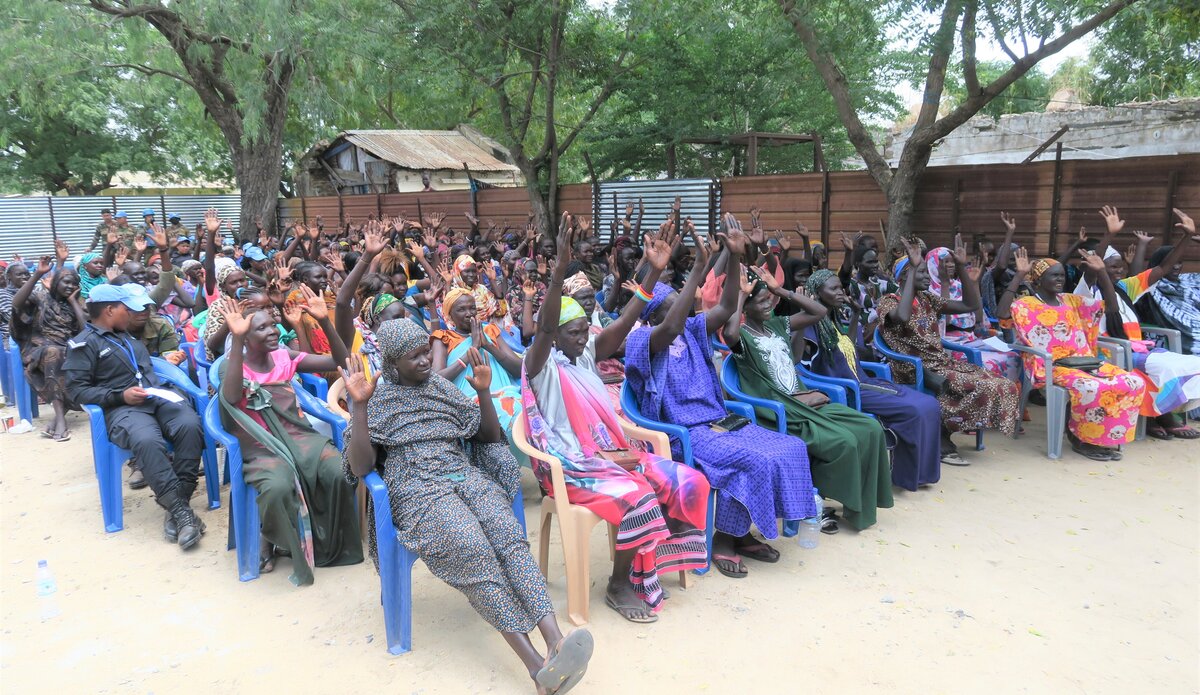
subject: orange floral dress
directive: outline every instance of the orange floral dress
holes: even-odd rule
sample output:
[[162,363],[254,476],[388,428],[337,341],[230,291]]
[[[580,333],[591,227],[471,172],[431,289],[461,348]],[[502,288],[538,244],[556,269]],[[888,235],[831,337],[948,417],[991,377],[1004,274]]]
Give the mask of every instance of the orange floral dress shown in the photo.
[[[1144,378],[1103,362],[1094,373],[1056,366],[1052,375],[1053,383],[1068,390],[1070,397],[1068,430],[1083,443],[1112,448],[1133,441],[1146,385]],[[1071,294],[1059,294],[1060,305],[1048,305],[1035,296],[1024,297],[1012,303],[1012,317],[1017,337],[1022,343],[1047,352],[1056,360],[1073,356],[1095,356],[1103,307],[1102,300]],[[1046,384],[1045,364],[1034,356],[1024,355],[1026,370],[1032,377],[1035,388]]]

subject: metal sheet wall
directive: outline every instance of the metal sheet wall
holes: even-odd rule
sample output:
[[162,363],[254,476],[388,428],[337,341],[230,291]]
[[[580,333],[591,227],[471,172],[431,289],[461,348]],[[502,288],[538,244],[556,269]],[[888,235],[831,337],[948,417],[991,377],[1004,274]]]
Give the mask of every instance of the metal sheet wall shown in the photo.
[[714,181],[707,179],[675,179],[671,180],[636,181],[613,181],[600,183],[598,200],[594,201],[594,213],[593,228],[606,240],[611,224],[624,216],[625,207],[629,204],[634,204],[634,221],[637,216],[637,207],[639,200],[645,205],[642,234],[652,232],[669,216],[675,197],[681,197],[681,215],[686,218],[690,216],[698,231],[705,234],[710,233],[711,223],[716,221],[716,215],[721,203],[720,186]]
[[83,252],[90,243],[102,209],[115,209],[127,212],[131,224],[141,224],[141,211],[146,208],[154,208],[158,221],[165,223],[168,214],[179,214],[183,224],[190,229],[203,220],[204,212],[211,207],[216,208],[222,218],[231,220],[237,228],[241,205],[239,195],[218,195],[180,196],[145,196],[25,197],[0,198],[0,258],[7,259],[18,253],[28,261],[45,254],[53,254],[54,233],[70,245],[73,255]]

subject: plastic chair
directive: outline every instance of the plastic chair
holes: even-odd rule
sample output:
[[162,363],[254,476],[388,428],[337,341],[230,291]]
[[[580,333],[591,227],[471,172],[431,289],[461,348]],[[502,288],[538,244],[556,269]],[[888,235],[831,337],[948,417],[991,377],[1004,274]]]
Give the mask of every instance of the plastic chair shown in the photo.
[[[551,528],[554,515],[558,514],[561,539],[564,553],[568,600],[568,617],[574,625],[581,626],[589,622],[590,594],[590,538],[592,529],[604,520],[586,507],[569,503],[561,460],[534,447],[528,440],[524,417],[516,417],[512,427],[512,439],[517,448],[531,459],[541,460],[550,467],[553,494],[543,497],[540,511],[538,563],[543,575],[549,579],[548,563]],[[645,441],[658,456],[670,456],[669,440],[663,433],[651,431],[622,421],[622,429],[628,439]],[[610,552],[615,542],[615,530],[610,523],[608,529]],[[681,586],[688,587],[686,572],[679,572]]]
[[[383,608],[388,653],[394,655],[401,655],[412,650],[412,568],[418,556],[400,543],[392,518],[390,502],[386,484],[377,471],[372,471],[362,478],[371,495],[375,524],[378,565],[381,584],[381,600]],[[519,489],[512,504],[514,514],[520,523],[524,532],[526,528],[523,497]]]
[[[238,572],[240,581],[251,581],[259,577],[260,524],[257,507],[257,492],[251,485],[247,485],[244,478],[242,453],[238,439],[224,430],[220,417],[220,398],[212,398],[204,414],[203,420],[206,436],[225,446],[230,492],[230,535],[228,541],[228,549],[237,549]],[[331,440],[340,452],[343,447],[343,434],[346,422],[305,391],[294,379],[292,383],[300,409],[304,414],[328,425],[332,433]],[[223,358],[218,358],[210,370],[210,377],[215,376]],[[214,388],[220,388],[219,378],[211,382]]]
[[211,369],[212,363],[208,362],[204,359],[204,352],[202,346],[196,344],[192,344],[192,348],[193,362],[199,376],[200,383],[201,388],[207,390],[211,384]]
[[310,373],[299,373],[298,377],[304,389],[321,401],[326,401],[328,394],[328,384],[325,378],[318,375]]
[[[198,414],[202,417],[210,400],[206,389],[197,387],[188,374],[178,367],[161,358],[152,357],[151,360],[155,373],[161,378],[168,381],[187,393],[191,398]],[[210,502],[210,509],[220,508],[220,481],[217,476],[208,474],[210,468],[215,470],[218,464],[217,447],[215,442],[206,438],[205,445],[206,462],[211,462],[211,467],[206,463],[205,470],[205,481],[206,489]]]
[[16,400],[15,395],[11,381],[11,375],[9,367],[9,353],[6,343],[0,351],[0,393],[2,393],[6,404],[15,404]]
[[[695,464],[688,430],[681,426],[652,420],[642,414],[638,403],[626,381],[622,386],[620,401],[623,414],[635,424],[646,429],[664,433],[680,442],[682,463],[692,468],[703,471]],[[714,522],[717,490],[713,488],[710,495],[706,524],[706,543],[708,563],[704,569],[695,571],[701,575],[707,573],[711,568],[713,537],[715,530]],[[753,406],[725,399],[724,404],[727,411],[744,416],[753,424],[758,424]],[[798,521],[795,527],[798,530]]]
[[[132,457],[131,452],[112,443],[108,437],[104,411],[97,405],[84,404],[83,408],[89,417],[94,465],[99,487],[103,522],[106,532],[113,533],[123,530],[123,488],[121,469],[126,461]],[[214,444],[206,442],[206,447],[202,456],[209,509],[219,509],[220,503],[217,465]],[[200,390],[185,377],[180,383],[178,374],[166,371],[160,372],[161,366],[155,363],[155,373],[163,380],[171,383],[188,393],[199,413],[203,413],[202,407],[207,406],[207,399],[202,403],[197,397]],[[172,448],[168,441],[168,449]]]
[[[924,368],[920,358],[896,352],[887,345],[878,327],[875,333],[874,346],[877,351],[889,359],[902,362],[907,362],[914,365],[916,376],[914,388],[930,395],[936,395],[929,389],[925,387]],[[983,363],[981,351],[941,340],[942,348],[949,352],[959,352],[966,356],[968,362],[983,368]],[[976,429],[976,451],[984,450],[984,429]]]
[[350,418],[350,413],[341,406],[342,401],[350,402],[346,392],[345,384],[343,379],[340,378],[329,385],[325,401],[330,411],[338,415],[348,422]]
[[[1048,353],[1029,346],[1018,344],[1011,344],[1010,349],[1017,352],[1033,355],[1043,361],[1047,378],[1045,387],[1047,422],[1047,456],[1054,460],[1061,458],[1063,439],[1067,422],[1067,407],[1069,403],[1069,394],[1065,388],[1054,385],[1052,379],[1054,360]],[[1023,413],[1034,384],[1023,366],[1020,406]]]
[[518,354],[523,354],[526,349],[521,340],[521,333],[519,328],[515,326],[510,326],[509,328],[501,331],[501,336],[506,343]]
[[186,355],[189,368],[189,372],[196,375],[196,382],[200,387],[206,391],[208,386],[207,377],[207,369],[199,366],[196,358],[197,344],[193,342],[181,342],[180,347]]
[[38,397],[26,380],[18,346],[11,339],[7,352],[7,373],[13,399],[17,405],[18,417],[22,420],[27,420],[32,423],[39,415],[38,402]]

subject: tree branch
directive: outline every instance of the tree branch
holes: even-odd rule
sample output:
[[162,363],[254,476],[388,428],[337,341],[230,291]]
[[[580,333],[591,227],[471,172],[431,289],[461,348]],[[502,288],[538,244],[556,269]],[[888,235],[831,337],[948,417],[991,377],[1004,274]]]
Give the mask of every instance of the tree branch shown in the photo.
[[868,169],[879,186],[885,191],[890,187],[893,172],[859,117],[852,100],[848,80],[832,55],[823,50],[815,30],[796,9],[795,0],[779,0],[780,7],[804,46],[807,55],[824,82],[834,102],[840,120],[846,128],[849,139],[865,162]]
[[980,86],[977,71],[976,44],[977,35],[976,26],[976,19],[978,8],[978,0],[968,0],[966,5],[962,23],[961,36],[963,59],[963,69],[966,94],[972,95],[980,92]]
[[953,46],[954,31],[961,8],[960,0],[948,0],[944,6],[938,29],[934,36],[921,107],[910,139],[917,137],[936,119],[945,83],[945,76]]
[[993,37],[1007,56],[1016,64],[1020,59],[1004,40],[1004,33],[1001,29],[998,17],[991,2],[985,0],[985,7],[989,21],[993,30]]
[[194,89],[197,87],[191,79],[181,74],[170,71],[137,64],[123,63],[106,63],[99,66],[100,67],[116,69],[131,69],[148,76],[161,75],[177,80],[190,86]]

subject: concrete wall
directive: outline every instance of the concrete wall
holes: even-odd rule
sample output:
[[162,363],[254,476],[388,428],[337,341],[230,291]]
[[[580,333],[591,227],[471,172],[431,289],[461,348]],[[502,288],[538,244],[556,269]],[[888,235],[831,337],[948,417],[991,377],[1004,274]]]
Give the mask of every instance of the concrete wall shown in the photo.
[[[987,116],[977,116],[956,130],[935,147],[929,166],[1020,163],[1064,125],[1070,128],[1061,138],[1064,159],[1108,159],[1200,153],[1200,98],[1132,104],[1115,107],[1086,107],[1074,110],[1006,115],[997,120]],[[911,132],[910,128],[893,137],[885,151],[891,165],[896,166],[899,155]],[[1054,160],[1055,148],[1051,145],[1036,161]]]

